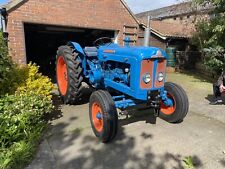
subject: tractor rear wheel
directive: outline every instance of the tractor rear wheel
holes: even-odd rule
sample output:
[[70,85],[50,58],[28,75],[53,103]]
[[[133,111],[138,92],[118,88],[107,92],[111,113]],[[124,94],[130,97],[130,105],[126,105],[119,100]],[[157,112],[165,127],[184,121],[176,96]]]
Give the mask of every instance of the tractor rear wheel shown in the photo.
[[177,123],[182,122],[186,115],[187,115],[189,107],[189,103],[188,98],[185,91],[184,92],[183,88],[176,84],[174,83],[169,82],[165,83],[165,89],[167,92],[168,97],[173,101],[173,106],[167,106],[162,103],[161,106],[160,113],[160,117],[166,121],[172,123]]
[[118,123],[118,117],[116,108],[113,100],[109,92],[101,90],[100,90],[93,92],[90,98],[89,109],[89,115],[92,128],[95,135],[104,143],[110,142],[116,135],[117,131]]
[[81,98],[81,94],[83,77],[82,72],[83,70],[80,63],[79,56],[72,47],[68,46],[60,46],[58,49],[56,59],[56,69],[57,83],[59,90],[59,92],[64,103],[67,104],[74,104]]

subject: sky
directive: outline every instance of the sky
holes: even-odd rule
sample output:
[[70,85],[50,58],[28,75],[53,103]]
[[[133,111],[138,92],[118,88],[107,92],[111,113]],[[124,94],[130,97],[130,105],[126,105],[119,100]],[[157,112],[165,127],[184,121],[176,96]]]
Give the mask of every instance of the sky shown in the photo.
[[[150,10],[159,8],[171,5],[182,2],[184,0],[125,0],[125,1],[134,13],[138,13]],[[0,0],[0,5],[5,3],[9,0]]]
[[4,4],[9,1],[7,0],[0,0],[0,5]]
[[185,0],[125,0],[125,1],[133,12],[136,13],[138,13],[151,10],[163,7],[168,6],[179,3],[183,2]]

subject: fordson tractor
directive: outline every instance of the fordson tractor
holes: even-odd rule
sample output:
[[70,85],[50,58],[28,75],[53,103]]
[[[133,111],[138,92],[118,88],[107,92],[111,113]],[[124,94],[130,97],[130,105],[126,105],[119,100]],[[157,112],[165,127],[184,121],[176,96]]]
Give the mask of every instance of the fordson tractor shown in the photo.
[[129,108],[142,105],[147,109],[154,109],[154,113],[156,117],[160,117],[166,121],[172,123],[182,122],[188,111],[189,105],[188,99],[186,93],[179,85],[169,82],[165,82],[167,57],[166,53],[161,49],[154,47],[138,47],[130,46],[129,39],[126,39],[125,46],[120,46],[112,42],[109,38],[103,37],[95,41],[93,46],[82,48],[77,42],[69,42],[68,45],[59,47],[57,53],[56,69],[57,73],[57,82],[60,94],[62,99],[65,104],[73,104],[79,101],[82,97],[82,82],[86,82],[95,89],[90,97],[89,104],[89,113],[91,125],[94,133],[104,143],[110,142],[117,134],[118,116],[117,110],[124,111]]

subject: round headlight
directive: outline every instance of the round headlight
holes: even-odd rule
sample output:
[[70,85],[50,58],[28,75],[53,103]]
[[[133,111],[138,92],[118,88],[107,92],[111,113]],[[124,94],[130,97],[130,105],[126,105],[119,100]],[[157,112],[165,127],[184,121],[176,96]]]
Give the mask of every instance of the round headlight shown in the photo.
[[161,71],[158,75],[158,81],[161,82],[164,80],[164,75]]
[[145,84],[150,83],[151,79],[151,75],[149,73],[145,73],[147,74],[144,74],[143,79],[144,83],[147,83]]

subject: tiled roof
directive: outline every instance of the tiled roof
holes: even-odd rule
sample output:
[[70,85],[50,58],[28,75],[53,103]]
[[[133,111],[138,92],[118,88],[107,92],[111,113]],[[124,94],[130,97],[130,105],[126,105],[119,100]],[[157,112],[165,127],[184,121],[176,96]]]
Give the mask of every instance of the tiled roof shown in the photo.
[[168,38],[172,37],[173,38],[191,38],[192,36],[192,34],[195,30],[194,25],[189,25],[191,24],[185,25],[187,24],[181,24],[171,23],[163,21],[157,21],[153,20],[150,22],[151,32],[165,39]]
[[183,15],[191,14],[192,13],[199,12],[210,11],[208,10],[212,9],[212,5],[208,4],[207,4],[204,6],[197,6],[192,4],[192,2],[185,2],[183,3],[182,3],[165,7],[157,9],[144,12],[137,14],[136,13],[136,17],[141,18],[143,18],[147,16],[151,16],[153,18],[164,18],[176,16]]

